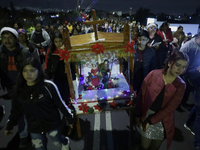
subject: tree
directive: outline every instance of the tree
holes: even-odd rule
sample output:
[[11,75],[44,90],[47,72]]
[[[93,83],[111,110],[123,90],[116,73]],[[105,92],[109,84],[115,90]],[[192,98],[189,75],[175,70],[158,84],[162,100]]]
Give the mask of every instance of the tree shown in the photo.
[[140,7],[136,12],[135,16],[135,20],[138,22],[140,22],[140,23],[145,25],[146,24],[146,20],[149,16],[151,13],[150,14],[150,9]]
[[11,14],[14,20],[15,19],[16,19],[17,16],[16,11],[12,2],[11,0],[10,4]]

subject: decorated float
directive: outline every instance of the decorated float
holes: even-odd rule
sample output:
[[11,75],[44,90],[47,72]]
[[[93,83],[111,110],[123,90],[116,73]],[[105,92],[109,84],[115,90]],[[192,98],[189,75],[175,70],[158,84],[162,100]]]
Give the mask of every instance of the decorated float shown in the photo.
[[[86,21],[84,24],[93,25],[95,32],[86,34],[74,36],[69,37],[69,33],[65,30],[63,31],[64,47],[65,50],[62,50],[59,55],[65,62],[65,68],[68,78],[69,85],[70,87],[71,103],[74,107],[76,111],[77,124],[78,136],[81,137],[80,127],[78,117],[78,115],[85,114],[93,113],[110,110],[119,110],[124,109],[131,110],[134,104],[133,101],[133,97],[135,97],[131,84],[133,75],[133,59],[132,54],[135,52],[133,48],[134,42],[130,42],[130,28],[128,24],[125,24],[124,28],[123,33],[115,33],[97,32],[97,24],[104,23],[104,20],[96,20],[96,14],[95,10],[92,10],[93,21]],[[126,78],[122,72],[122,61],[123,59],[128,62],[128,78]],[[76,81],[72,81],[70,63],[75,62],[76,74]],[[132,117],[130,114],[130,120]]]

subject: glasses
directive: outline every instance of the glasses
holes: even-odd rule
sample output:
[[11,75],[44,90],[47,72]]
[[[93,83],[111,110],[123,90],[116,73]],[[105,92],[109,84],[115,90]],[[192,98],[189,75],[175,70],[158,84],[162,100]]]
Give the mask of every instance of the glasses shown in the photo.
[[157,28],[155,27],[151,27],[148,29],[153,30],[157,30]]

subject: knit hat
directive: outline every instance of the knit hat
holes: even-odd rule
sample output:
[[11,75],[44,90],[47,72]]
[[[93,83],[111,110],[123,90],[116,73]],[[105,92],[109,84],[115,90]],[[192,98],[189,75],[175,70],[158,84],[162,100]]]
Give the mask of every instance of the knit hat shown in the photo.
[[21,28],[16,32],[20,33],[27,34],[27,31],[25,29]]
[[12,33],[17,39],[18,37],[18,33],[14,28],[8,27],[3,27],[0,32],[0,36],[2,36],[2,34],[4,31],[8,31]]
[[157,29],[157,24],[155,23],[150,23],[147,25],[147,29],[150,27],[155,26]]

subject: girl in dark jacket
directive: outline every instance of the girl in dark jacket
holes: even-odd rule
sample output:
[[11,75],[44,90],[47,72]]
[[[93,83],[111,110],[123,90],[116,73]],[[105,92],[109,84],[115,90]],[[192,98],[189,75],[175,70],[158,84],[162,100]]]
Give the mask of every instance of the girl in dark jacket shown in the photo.
[[[60,60],[60,55],[59,57],[60,49],[62,49],[63,44],[63,40],[62,35],[60,32],[55,32],[53,35],[52,42],[50,48],[47,52],[45,63],[45,74],[48,78],[49,79],[53,79],[53,81],[57,86],[63,99],[67,105],[69,104],[69,100],[70,96],[68,80],[67,74],[65,72],[65,65],[64,60]],[[72,63],[70,63],[71,70],[73,83],[75,87],[76,82],[75,81],[76,78],[75,73],[75,65]]]
[[53,143],[56,147],[56,149],[67,149],[68,145],[67,139],[61,136],[60,130],[61,122],[59,110],[61,111],[63,115],[67,118],[72,128],[72,119],[73,115],[72,115],[70,110],[63,100],[56,85],[52,82],[44,79],[43,70],[42,72],[41,65],[37,59],[32,58],[28,58],[23,64],[19,74],[14,92],[14,98],[11,113],[8,120],[7,125],[5,132],[5,136],[13,132],[13,128],[17,123],[20,117],[25,114],[28,126],[28,130],[30,134],[32,139],[32,143],[36,150],[46,150],[47,146],[46,133],[48,134]]

